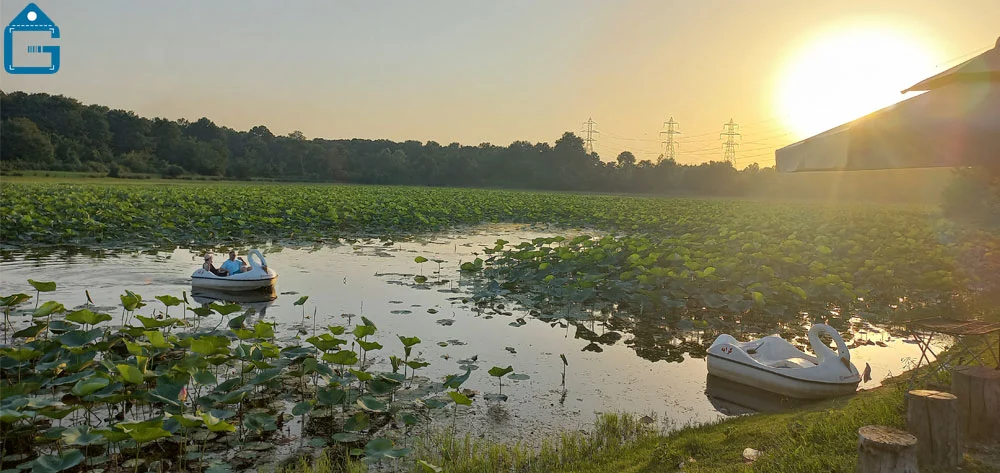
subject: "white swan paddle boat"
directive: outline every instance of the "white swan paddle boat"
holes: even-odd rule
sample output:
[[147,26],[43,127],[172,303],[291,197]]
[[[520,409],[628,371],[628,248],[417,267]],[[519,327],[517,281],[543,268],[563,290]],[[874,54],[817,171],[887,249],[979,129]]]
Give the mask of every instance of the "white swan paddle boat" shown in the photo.
[[249,252],[247,257],[248,263],[251,268],[247,271],[228,276],[219,276],[201,267],[192,274],[192,287],[225,291],[250,291],[268,288],[274,284],[278,276],[274,270],[267,267],[265,258],[256,248]]
[[[860,373],[850,361],[849,349],[838,332],[830,326],[823,324],[813,324],[808,333],[808,339],[816,356],[804,353],[776,334],[748,342],[740,342],[730,335],[722,333],[713,343],[707,351],[708,374],[796,399],[820,399],[850,394],[856,391],[861,379]],[[838,348],[836,353],[820,340],[820,333],[826,333],[833,338]]]

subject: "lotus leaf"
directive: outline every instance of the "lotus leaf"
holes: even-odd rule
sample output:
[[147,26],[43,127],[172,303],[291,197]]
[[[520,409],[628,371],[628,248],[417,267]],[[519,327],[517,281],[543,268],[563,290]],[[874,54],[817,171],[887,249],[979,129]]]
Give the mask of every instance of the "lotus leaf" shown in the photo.
[[56,283],[51,281],[47,282],[42,282],[28,279],[28,283],[39,292],[51,292],[56,290]]
[[467,406],[472,404],[472,400],[466,396],[462,393],[457,391],[448,391],[447,394],[456,404],[465,405]]
[[74,449],[70,449],[57,454],[41,455],[32,462],[32,473],[53,473],[66,470],[74,467],[81,463],[84,459],[84,455],[80,450]]
[[101,313],[95,313],[85,308],[66,315],[66,320],[82,324],[95,325],[101,322],[112,320],[112,315]]

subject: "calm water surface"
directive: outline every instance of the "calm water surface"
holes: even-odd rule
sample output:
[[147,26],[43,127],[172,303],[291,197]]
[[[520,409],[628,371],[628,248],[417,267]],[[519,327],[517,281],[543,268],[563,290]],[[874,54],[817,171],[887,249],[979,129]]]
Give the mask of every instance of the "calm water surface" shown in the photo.
[[[478,308],[468,297],[483,288],[483,281],[458,274],[459,262],[470,261],[499,238],[515,243],[537,237],[580,234],[519,225],[491,225],[430,235],[413,241],[387,243],[378,239],[305,248],[262,246],[268,265],[279,273],[274,301],[243,304],[254,307],[265,320],[278,322],[279,339],[288,344],[303,330],[334,325],[354,326],[363,314],[377,325],[378,333],[372,339],[386,347],[373,354],[376,371],[390,371],[389,355],[403,356],[397,335],[420,337],[412,355],[432,363],[417,374],[439,383],[445,375],[464,373],[463,365],[478,367],[463,387],[478,391],[472,407],[458,410],[458,430],[497,440],[518,440],[532,444],[558,431],[590,428],[598,412],[622,411],[655,417],[662,427],[710,421],[729,415],[782,408],[773,396],[759,396],[718,380],[707,380],[706,362],[677,349],[668,362],[651,355],[648,345],[677,346],[683,341],[706,341],[698,331],[671,332],[636,334],[609,328],[621,325],[581,319],[578,308],[567,319],[541,320],[510,301],[493,310]],[[153,296],[191,292],[190,275],[202,262],[200,253],[187,249],[167,251],[119,253],[104,250],[100,256],[59,253],[41,256],[9,251],[0,263],[0,295],[21,292],[35,295],[27,279],[58,282],[58,291],[41,295],[43,300],[58,300],[70,308],[85,304],[88,289],[98,307],[116,316],[121,313],[119,297],[126,289],[141,294],[148,305],[138,312],[144,315],[164,308]],[[861,369],[871,364],[873,381],[860,385],[862,390],[875,387],[890,373],[900,374],[907,362],[920,356],[918,346],[876,329],[857,336],[885,343],[852,348],[852,362]],[[481,396],[498,391],[496,379],[486,373],[492,366],[509,366],[529,379],[504,382],[503,393],[510,397],[499,413]],[[568,358],[565,391],[561,385],[562,353]],[[415,256],[444,260],[439,274],[437,262],[414,263]],[[427,284],[415,284],[414,275],[428,276]],[[27,316],[13,320],[18,329],[27,324]],[[302,295],[310,296],[304,306],[292,305]],[[440,422],[452,422],[450,407]],[[179,315],[181,307],[173,307],[169,315]],[[199,297],[198,302],[207,303],[214,299]],[[226,255],[216,254],[218,264]]]

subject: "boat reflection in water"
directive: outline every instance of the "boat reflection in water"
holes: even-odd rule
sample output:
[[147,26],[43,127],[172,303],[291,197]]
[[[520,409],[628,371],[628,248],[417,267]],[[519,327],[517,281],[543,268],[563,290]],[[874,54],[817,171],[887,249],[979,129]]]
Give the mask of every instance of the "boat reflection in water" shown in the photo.
[[270,286],[264,289],[249,291],[230,292],[218,290],[199,288],[194,289],[191,294],[194,301],[203,306],[207,306],[213,303],[223,304],[232,303],[238,304],[245,309],[252,308],[261,317],[265,317],[267,308],[271,306],[277,297],[277,293],[274,286]]
[[716,410],[723,414],[732,416],[756,413],[771,413],[782,412],[820,402],[792,398],[711,375],[707,375],[706,386],[706,395]]

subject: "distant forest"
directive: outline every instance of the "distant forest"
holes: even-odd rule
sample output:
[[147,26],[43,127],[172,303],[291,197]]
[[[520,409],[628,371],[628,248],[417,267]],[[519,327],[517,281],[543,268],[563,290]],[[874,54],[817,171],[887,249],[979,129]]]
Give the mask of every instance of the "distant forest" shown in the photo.
[[107,173],[112,178],[136,173],[173,178],[200,176],[239,180],[275,180],[437,186],[485,187],[688,195],[836,198],[906,202],[936,202],[952,174],[946,170],[849,173],[814,173],[787,175],[754,164],[739,170],[727,162],[716,161],[694,165],[680,164],[670,159],[638,161],[631,152],[622,152],[613,162],[603,162],[596,153],[586,153],[583,138],[566,131],[554,144],[517,141],[505,146],[483,143],[476,146],[413,141],[308,138],[298,131],[278,137],[262,124],[244,132],[215,124],[209,117],[193,121],[141,117],[130,111],[85,104],[61,95],[0,92],[0,171],[51,170]]

